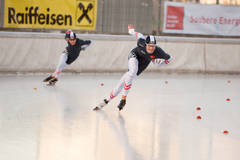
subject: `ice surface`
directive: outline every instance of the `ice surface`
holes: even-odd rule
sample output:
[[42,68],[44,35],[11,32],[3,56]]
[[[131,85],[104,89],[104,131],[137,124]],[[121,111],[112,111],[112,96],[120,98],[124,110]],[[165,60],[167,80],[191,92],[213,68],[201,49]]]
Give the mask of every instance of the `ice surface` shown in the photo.
[[[240,154],[239,150],[240,142],[240,76],[234,75],[181,75],[149,74],[143,73],[134,83],[127,100],[127,106],[119,113],[117,106],[120,100],[120,95],[113,100],[101,111],[92,111],[92,109],[106,97],[117,83],[121,75],[102,74],[94,75],[63,75],[54,87],[47,86],[41,81],[48,75],[0,75],[0,160],[160,160],[239,160]],[[199,114],[202,118],[201,120],[195,119]],[[223,134],[224,129],[230,132],[227,134]],[[200,112],[195,109],[201,107]],[[231,101],[226,101],[227,97]]]

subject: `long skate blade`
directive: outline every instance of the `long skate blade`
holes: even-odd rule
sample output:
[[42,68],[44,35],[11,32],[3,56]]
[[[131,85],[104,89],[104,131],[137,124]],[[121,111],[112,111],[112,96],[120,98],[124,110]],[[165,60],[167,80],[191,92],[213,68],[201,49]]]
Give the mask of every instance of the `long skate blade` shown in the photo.
[[101,110],[101,108],[97,106],[97,107],[94,108],[93,111]]
[[48,86],[55,86],[55,83],[47,83],[49,84],[45,84]]
[[43,82],[48,82],[54,78],[53,76],[49,77],[48,77],[43,80]]
[[119,109],[120,112],[123,108],[124,107],[120,108],[121,107],[117,108]]

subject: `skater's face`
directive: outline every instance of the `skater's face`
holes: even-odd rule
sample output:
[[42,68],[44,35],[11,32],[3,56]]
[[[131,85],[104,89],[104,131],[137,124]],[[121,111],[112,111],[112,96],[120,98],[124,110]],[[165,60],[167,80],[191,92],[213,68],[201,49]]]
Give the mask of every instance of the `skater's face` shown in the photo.
[[154,52],[156,45],[154,44],[148,44],[147,43],[146,48],[147,53],[152,54]]
[[69,42],[71,45],[75,45],[76,43],[76,39],[71,39],[70,37]]

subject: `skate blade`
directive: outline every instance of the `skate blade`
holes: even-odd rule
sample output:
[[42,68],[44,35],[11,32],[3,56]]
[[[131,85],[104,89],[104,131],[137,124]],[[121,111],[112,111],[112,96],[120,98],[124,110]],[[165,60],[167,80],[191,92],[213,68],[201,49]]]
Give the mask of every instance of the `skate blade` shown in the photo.
[[52,83],[48,83],[47,86],[55,86],[55,83],[50,84]]
[[47,82],[51,80],[49,79],[50,80],[45,79],[44,78],[43,82]]
[[51,79],[48,80],[44,79],[43,82],[49,82]]
[[119,111],[120,111],[125,107],[118,107]]
[[55,77],[50,77],[52,78],[46,78],[42,81],[44,82],[48,82],[54,78]]
[[101,110],[101,108],[97,106],[97,107],[94,108],[93,111]]

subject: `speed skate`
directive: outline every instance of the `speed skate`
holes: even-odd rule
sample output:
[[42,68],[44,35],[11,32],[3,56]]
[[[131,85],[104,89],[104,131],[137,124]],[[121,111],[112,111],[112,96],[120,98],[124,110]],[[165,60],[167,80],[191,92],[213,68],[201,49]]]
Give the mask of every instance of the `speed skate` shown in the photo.
[[105,106],[107,105],[109,101],[106,99],[104,99],[103,102],[102,102],[97,106],[93,109],[95,111],[100,110]]
[[58,80],[55,78],[53,80],[49,81],[50,82],[46,85],[49,86],[55,86],[55,85]]
[[54,86],[55,84],[58,80],[58,79],[51,75],[49,76],[42,81],[44,82],[48,82],[47,86]]

